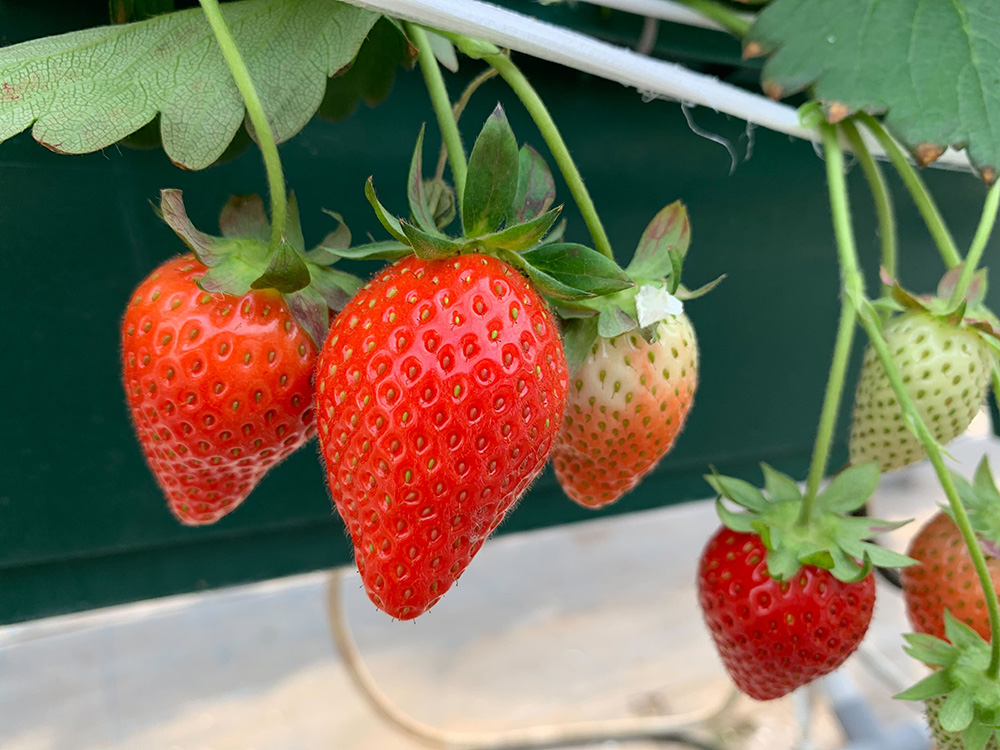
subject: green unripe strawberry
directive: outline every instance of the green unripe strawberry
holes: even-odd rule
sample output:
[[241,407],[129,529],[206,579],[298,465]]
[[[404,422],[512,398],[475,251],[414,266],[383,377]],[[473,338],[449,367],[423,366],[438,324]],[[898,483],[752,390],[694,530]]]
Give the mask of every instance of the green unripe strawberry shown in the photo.
[[[984,401],[990,377],[993,355],[979,332],[920,309],[906,312],[885,323],[883,334],[907,389],[920,415],[940,444],[946,444],[966,430]],[[925,458],[925,451],[917,438],[909,431],[888,377],[870,346],[865,356],[854,405],[849,447],[851,464],[877,461],[882,472],[897,469]]]

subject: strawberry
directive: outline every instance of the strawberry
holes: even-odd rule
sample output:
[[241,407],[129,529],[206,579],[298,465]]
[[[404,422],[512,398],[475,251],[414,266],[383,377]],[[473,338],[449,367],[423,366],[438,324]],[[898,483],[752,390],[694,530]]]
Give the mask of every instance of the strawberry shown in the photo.
[[[942,696],[935,696],[925,700],[925,715],[937,750],[968,750],[963,738],[963,732],[950,732],[942,726],[941,714],[946,698]],[[1000,750],[1000,744],[994,731],[990,731],[985,745],[981,746],[981,750]]]
[[[905,298],[915,306],[885,324],[883,334],[908,391],[921,417],[939,443],[945,445],[966,430],[984,401],[995,356],[977,326],[967,325],[960,315],[938,315],[910,296]],[[870,346],[865,355],[855,399],[849,442],[850,460],[855,464],[876,460],[882,471],[897,469],[920,460],[926,455],[920,441],[909,431],[887,376]]]
[[169,502],[170,509],[182,523],[192,525],[212,523],[239,506],[270,468],[303,445],[315,431],[310,380],[317,355],[316,347],[289,312],[280,294],[273,290],[251,291],[241,296],[202,291],[197,282],[210,270],[190,254],[171,259],[152,272],[135,290],[122,323],[124,383],[133,422],[148,463]]
[[572,376],[564,423],[553,451],[553,463],[558,480],[566,494],[582,506],[597,508],[613,502],[636,486],[670,449],[681,430],[692,405],[698,377],[698,351],[693,327],[684,313],[670,316],[656,325],[655,342],[649,343],[638,330],[610,338],[598,337],[583,364]]
[[352,299],[334,321],[319,357],[316,384],[319,439],[332,497],[349,531],[364,586],[374,604],[395,618],[411,619],[428,610],[459,578],[478,550],[544,466],[560,426],[567,389],[567,370],[559,334],[547,305],[523,277],[494,257],[471,254],[440,260],[423,260],[410,256],[380,273]]
[[702,555],[698,576],[698,595],[704,618],[723,662],[738,688],[757,700],[775,699],[838,668],[857,648],[869,627],[875,600],[875,582],[871,572],[858,582],[846,583],[835,578],[829,571],[805,564],[790,580],[778,581],[768,573],[765,546],[757,534],[736,532],[723,527],[711,538]]
[[[944,615],[946,611],[988,640],[990,633],[989,619],[984,595],[968,549],[957,526],[950,516],[950,509],[934,515],[912,539],[907,553],[920,563],[904,570],[901,577],[908,619],[916,631],[945,639]],[[995,488],[988,464],[984,460],[978,467],[973,485],[954,472],[953,479],[975,530],[996,590],[1000,590],[1000,497]]]

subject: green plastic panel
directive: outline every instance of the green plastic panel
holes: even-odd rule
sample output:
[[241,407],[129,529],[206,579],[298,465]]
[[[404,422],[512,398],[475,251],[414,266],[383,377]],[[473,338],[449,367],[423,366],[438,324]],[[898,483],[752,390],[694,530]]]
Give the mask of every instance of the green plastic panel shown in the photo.
[[[350,561],[350,548],[343,526],[332,511],[314,444],[273,471],[240,510],[210,528],[184,529],[172,519],[145,465],[131,431],[120,383],[118,325],[131,290],[155,265],[183,248],[149,208],[163,186],[181,188],[196,225],[211,229],[228,195],[266,190],[260,157],[251,149],[228,163],[194,174],[175,169],[160,150],[113,148],[85,157],[49,153],[25,134],[0,145],[0,273],[5,290],[0,350],[0,623],[307,571]],[[660,207],[679,197],[690,207],[694,238],[685,278],[694,286],[726,272],[727,280],[707,298],[689,304],[702,349],[703,377],[693,414],[676,448],[647,482],[604,514],[642,510],[708,495],[701,477],[708,465],[754,479],[762,459],[801,476],[807,464],[829,362],[838,305],[837,270],[821,161],[811,145],[763,130],[747,133],[744,123],[701,109],[690,112],[700,128],[728,137],[742,156],[752,143],[752,157],[732,168],[727,150],[691,131],[677,103],[645,102],[635,91],[566,69],[521,58],[524,68],[549,104],[586,178],[620,259],[627,259],[644,225]],[[428,143],[438,137],[419,72],[400,72],[389,100],[375,109],[363,106],[345,123],[316,120],[281,150],[289,181],[299,197],[307,239],[318,240],[330,225],[320,208],[341,211],[358,237],[383,235],[363,196],[364,180],[373,174],[383,202],[402,211],[408,159],[421,122],[429,122]],[[106,3],[66,3],[64,16],[36,3],[0,2],[2,32],[7,43],[102,22]],[[563,497],[551,473],[545,473],[500,530],[510,532],[596,517]],[[926,291],[941,272],[932,244],[898,182],[892,181],[900,209],[900,234],[908,284]],[[961,242],[970,240],[985,189],[971,176],[934,171],[927,176]],[[462,122],[467,143],[499,99],[504,102],[519,140],[543,146],[529,119],[503,85],[493,80],[475,97]],[[872,213],[859,169],[851,175],[860,247],[873,281],[878,249]],[[714,37],[705,56],[711,65],[724,63],[733,42]],[[639,34],[633,19],[607,29],[618,42]],[[567,205],[570,239],[587,241],[579,216]],[[465,60],[455,88],[480,70]],[[584,26],[619,21],[583,15]],[[844,461],[842,440],[834,462]]]

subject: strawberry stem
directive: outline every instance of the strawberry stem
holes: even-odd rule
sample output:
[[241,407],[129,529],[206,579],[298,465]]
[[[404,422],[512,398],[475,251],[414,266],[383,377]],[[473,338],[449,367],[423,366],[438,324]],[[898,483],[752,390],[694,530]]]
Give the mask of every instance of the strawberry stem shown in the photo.
[[859,112],[858,117],[880,143],[909,191],[931,234],[947,267],[951,268],[960,265],[962,260],[954,240],[943,219],[930,193],[914,167],[896,142],[888,133],[877,119],[867,113]]
[[712,0],[678,0],[683,4],[691,8],[703,16],[717,23],[735,36],[742,37],[746,35],[750,28],[752,22],[744,16],[731,10],[723,5]]
[[917,410],[908,392],[881,331],[881,321],[864,293],[864,283],[859,271],[850,212],[848,204],[843,158],[835,128],[825,124],[821,129],[826,161],[831,208],[846,295],[856,308],[859,319],[886,374],[905,416],[909,428],[922,443],[933,466],[953,512],[955,521],[967,546],[983,590],[989,613],[991,632],[991,660],[985,674],[991,679],[1000,678],[1000,606],[984,556],[965,508],[960,499],[952,477],[945,464],[940,447]]
[[534,121],[551,152],[583,217],[594,243],[594,249],[613,260],[610,242],[586,186],[552,117],[542,100],[521,71],[506,55],[499,53],[486,54],[481,57],[497,71],[519,98]]
[[468,168],[466,157],[460,134],[443,77],[427,36],[423,28],[413,23],[405,23],[405,30],[418,51],[418,60],[438,123],[442,136],[442,140],[447,151],[459,205],[459,214],[463,202]]
[[955,308],[965,297],[993,229],[1000,204],[1000,182],[995,182],[988,192],[979,224],[968,253],[962,267],[961,273],[950,300],[950,305]]
[[[880,168],[870,152],[853,122],[847,119],[842,124],[842,130],[847,138],[868,182],[875,206],[881,245],[881,265],[890,279],[895,279],[897,270],[897,231],[892,196]],[[886,297],[890,291],[890,285],[883,283],[882,294]]]
[[276,250],[284,238],[287,214],[287,192],[279,154],[273,132],[246,64],[224,19],[217,0],[199,0],[203,10],[242,97],[255,132],[264,160],[270,191],[272,221],[271,250]]

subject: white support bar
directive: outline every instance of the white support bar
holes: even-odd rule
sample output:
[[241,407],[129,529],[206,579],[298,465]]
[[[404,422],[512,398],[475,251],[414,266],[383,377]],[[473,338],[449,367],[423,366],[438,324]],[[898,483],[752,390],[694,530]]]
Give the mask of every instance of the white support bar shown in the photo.
[[[659,20],[690,26],[722,31],[726,30],[722,25],[713,20],[709,19],[683,4],[669,0],[584,0],[584,2]],[[747,13],[735,13],[735,15],[749,22],[753,20],[753,14]]]
[[[560,64],[635,88],[643,94],[707,107],[772,130],[803,139],[816,140],[816,134],[800,126],[796,109],[723,82],[716,78],[691,71],[681,65],[652,58],[481,0],[347,0],[353,4],[372,9],[390,16],[482,40],[539,58]],[[949,149],[933,166],[964,170],[971,170],[966,154]],[[867,144],[875,156],[884,157],[884,150],[864,132]],[[617,0],[622,3],[636,4],[636,0]]]

